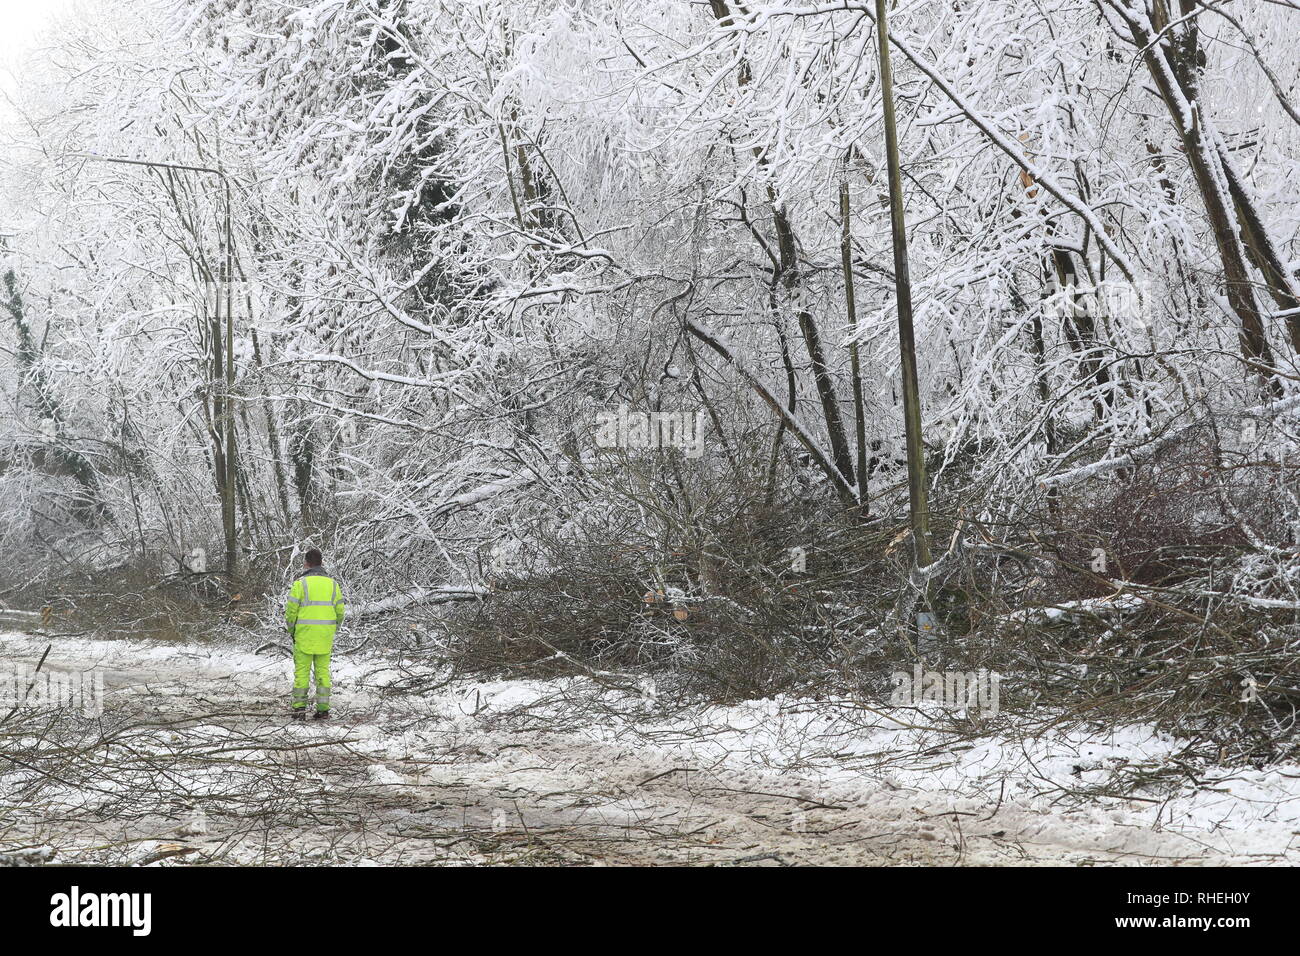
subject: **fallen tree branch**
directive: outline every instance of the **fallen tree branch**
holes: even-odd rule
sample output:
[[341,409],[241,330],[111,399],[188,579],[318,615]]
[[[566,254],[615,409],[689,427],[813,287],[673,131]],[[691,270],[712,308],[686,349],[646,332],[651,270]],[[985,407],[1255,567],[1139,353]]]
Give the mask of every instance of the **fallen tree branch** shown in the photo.
[[747,369],[716,332],[692,319],[687,319],[684,323],[685,329],[713,350],[737,371],[753,388],[756,392],[784,421],[789,429],[806,449],[814,461],[831,482],[844,505],[849,508],[857,507],[858,501],[855,490],[843,474],[835,466],[826,452],[822,449],[802,422],[776,398],[772,391],[758,376]]

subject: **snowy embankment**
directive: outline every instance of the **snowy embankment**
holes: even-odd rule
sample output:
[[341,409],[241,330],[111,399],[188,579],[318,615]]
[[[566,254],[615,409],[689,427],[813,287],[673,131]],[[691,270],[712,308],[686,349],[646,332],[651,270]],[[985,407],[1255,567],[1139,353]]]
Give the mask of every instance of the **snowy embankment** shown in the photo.
[[[1020,863],[1294,863],[1300,860],[1300,768],[1228,769],[1177,764],[1175,742],[1142,728],[969,738],[940,730],[918,709],[865,707],[848,701],[775,699],[664,714],[650,696],[613,692],[584,680],[443,682],[432,667],[374,655],[335,658],[336,721],[291,725],[284,713],[290,677],[287,658],[209,644],[53,639],[10,633],[0,635],[0,663],[33,665],[52,643],[46,669],[103,671],[106,694],[101,720],[76,719],[81,750],[61,763],[0,764],[0,853],[52,854],[55,862],[202,863],[586,862],[1015,864]],[[31,741],[0,737],[6,751]]]

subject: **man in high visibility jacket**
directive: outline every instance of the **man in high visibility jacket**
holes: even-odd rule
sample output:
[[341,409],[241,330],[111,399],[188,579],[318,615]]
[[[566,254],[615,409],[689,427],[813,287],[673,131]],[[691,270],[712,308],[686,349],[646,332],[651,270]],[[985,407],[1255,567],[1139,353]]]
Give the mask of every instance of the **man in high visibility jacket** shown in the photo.
[[339,584],[323,569],[321,552],[314,548],[307,550],[305,558],[306,570],[293,584],[285,608],[286,624],[293,643],[294,679],[291,712],[294,719],[305,719],[309,696],[309,679],[314,668],[316,692],[316,712],[313,719],[328,719],[331,693],[330,661],[334,636],[344,617],[345,606]]

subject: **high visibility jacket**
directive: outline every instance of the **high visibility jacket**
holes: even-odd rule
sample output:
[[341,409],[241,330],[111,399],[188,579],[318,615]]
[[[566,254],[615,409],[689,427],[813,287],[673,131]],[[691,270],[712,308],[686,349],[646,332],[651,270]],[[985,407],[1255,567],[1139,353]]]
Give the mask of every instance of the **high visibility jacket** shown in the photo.
[[313,568],[293,583],[285,608],[286,625],[294,638],[295,647],[301,652],[309,654],[330,654],[336,629],[343,622],[345,609],[342,593],[336,581],[319,568]]

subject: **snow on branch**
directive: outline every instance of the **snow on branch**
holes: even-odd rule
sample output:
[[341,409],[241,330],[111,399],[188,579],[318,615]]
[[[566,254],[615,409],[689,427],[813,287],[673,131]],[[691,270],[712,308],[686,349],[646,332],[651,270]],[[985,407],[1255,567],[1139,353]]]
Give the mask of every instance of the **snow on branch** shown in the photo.
[[482,586],[465,584],[467,585],[443,585],[431,587],[419,587],[409,592],[357,605],[349,606],[347,613],[350,619],[366,619],[396,612],[415,606],[478,600],[488,593],[488,589]]
[[[1054,475],[1039,479],[1039,485],[1044,488],[1063,487],[1076,484],[1085,480],[1139,464],[1164,448],[1181,440],[1203,423],[1199,420],[1170,431],[1137,448],[1123,454],[1104,459]],[[1246,409],[1241,416],[1247,418],[1262,418],[1282,414],[1300,407],[1300,395],[1287,398]]]
[[748,370],[732,350],[717,333],[696,320],[686,319],[685,326],[689,332],[712,349],[737,371],[754,389],[757,393],[785,422],[833,484],[840,498],[849,506],[857,505],[856,494],[852,486],[834,465],[827,452],[823,450],[810,431],[795,414],[787,409],[777,400],[772,391],[756,374]]

